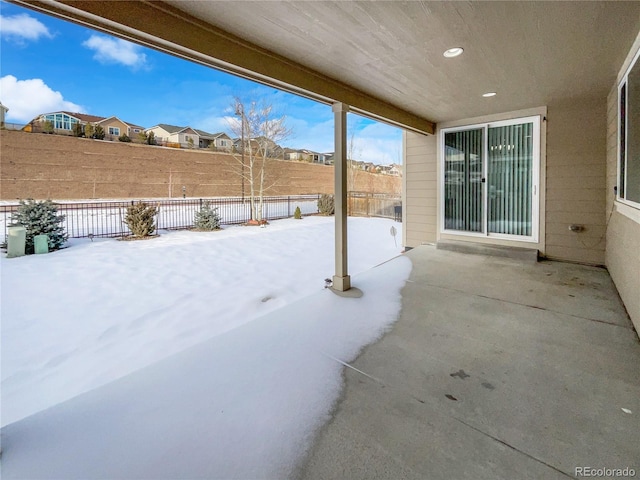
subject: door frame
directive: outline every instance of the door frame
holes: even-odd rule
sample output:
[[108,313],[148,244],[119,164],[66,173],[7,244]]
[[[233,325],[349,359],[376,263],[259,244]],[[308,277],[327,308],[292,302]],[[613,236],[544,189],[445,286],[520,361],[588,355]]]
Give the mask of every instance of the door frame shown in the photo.
[[[439,131],[440,169],[439,180],[439,201],[440,205],[439,212],[440,217],[439,226],[440,234],[453,235],[480,239],[501,240],[531,243],[539,243],[540,229],[541,181],[541,164],[542,160],[541,149],[541,115],[521,117],[456,126],[444,128]],[[521,124],[523,123],[533,123],[533,137],[532,147],[533,151],[532,186],[532,234],[528,236],[494,233],[488,232],[488,206],[487,183],[483,181],[483,232],[471,232],[447,229],[445,227],[445,147],[445,134],[449,132],[456,132],[470,130],[483,129],[483,178],[487,179],[488,169],[488,128]]]

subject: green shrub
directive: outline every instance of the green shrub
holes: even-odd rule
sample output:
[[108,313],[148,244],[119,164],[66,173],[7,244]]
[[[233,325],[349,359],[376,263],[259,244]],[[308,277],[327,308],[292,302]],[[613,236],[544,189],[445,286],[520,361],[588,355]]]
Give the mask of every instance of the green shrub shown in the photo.
[[130,137],[128,135],[124,134],[123,134],[118,137],[118,141],[128,143],[132,141]]
[[146,143],[149,145],[156,145],[155,135],[153,131],[150,131],[147,136]]
[[84,133],[86,138],[94,138],[95,132],[95,128],[93,124],[89,123],[87,123],[84,128]]
[[212,208],[209,202],[205,201],[201,207],[200,210],[195,213],[194,224],[195,228],[199,230],[211,231],[220,229],[220,223],[221,219],[218,213],[218,208],[216,207]]
[[73,135],[76,137],[83,137],[84,135],[83,127],[82,124],[78,123],[75,123],[73,126]]
[[318,210],[320,214],[327,215],[333,215],[335,212],[335,200],[333,195],[327,194],[322,194],[318,201]]
[[105,134],[103,126],[97,125],[94,127],[93,138],[100,140],[102,140],[105,138]]
[[52,121],[46,120],[42,125],[42,126],[44,133],[50,134],[54,133],[54,125]]
[[34,254],[34,236],[44,234],[48,235],[48,244],[49,250],[59,250],[66,241],[68,237],[64,232],[64,226],[61,224],[66,216],[57,214],[57,206],[50,200],[39,202],[32,199],[25,200],[20,200],[20,205],[15,213],[11,216],[12,225],[21,225],[25,227],[26,231],[26,246],[25,250],[27,254]]
[[158,208],[143,202],[128,206],[124,221],[134,236],[139,237],[143,237],[150,236],[156,230],[154,219],[158,212]]
[[302,216],[301,211],[299,206],[297,206],[294,213],[294,218],[297,219],[302,219]]

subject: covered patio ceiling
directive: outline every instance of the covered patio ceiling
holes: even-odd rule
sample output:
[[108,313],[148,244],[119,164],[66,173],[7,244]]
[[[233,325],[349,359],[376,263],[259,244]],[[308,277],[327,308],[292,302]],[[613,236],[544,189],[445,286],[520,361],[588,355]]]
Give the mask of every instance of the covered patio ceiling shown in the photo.
[[[188,0],[99,2],[95,1],[13,0],[20,4],[75,21],[134,41],[328,103],[336,101],[350,105],[352,110],[417,132],[432,133],[437,122],[510,111],[570,99],[586,99],[606,95],[627,52],[640,29],[640,2],[557,2],[295,1],[202,1]],[[442,53],[450,47],[464,47],[463,55],[448,60]],[[482,97],[485,92],[497,92],[493,98]]]

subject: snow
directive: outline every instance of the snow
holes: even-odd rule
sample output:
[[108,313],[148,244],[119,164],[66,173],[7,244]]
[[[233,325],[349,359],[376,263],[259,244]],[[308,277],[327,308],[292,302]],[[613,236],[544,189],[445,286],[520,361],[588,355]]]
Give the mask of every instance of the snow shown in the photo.
[[72,247],[52,254],[0,260],[2,275],[2,469],[4,478],[279,478],[290,476],[339,397],[344,365],[389,328],[400,312],[400,291],[411,270],[411,262],[400,254],[389,231],[394,225],[400,236],[401,224],[385,219],[349,218],[349,258],[353,284],[364,291],[362,299],[340,297],[323,288],[325,279],[333,274],[333,218],[311,217],[273,222],[268,228],[230,227],[216,233],[168,232],[153,240],[126,242],[111,240],[74,240]]

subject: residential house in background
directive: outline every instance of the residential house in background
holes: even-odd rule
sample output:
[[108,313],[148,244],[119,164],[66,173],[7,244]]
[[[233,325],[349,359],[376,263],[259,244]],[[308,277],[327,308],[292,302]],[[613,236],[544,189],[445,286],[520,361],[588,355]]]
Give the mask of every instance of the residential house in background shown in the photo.
[[333,165],[334,163],[334,152],[325,152],[324,154],[323,152],[324,158],[324,164],[327,165]]
[[[251,140],[251,144],[249,144],[249,140],[245,139],[245,144],[247,147],[247,152],[250,150],[256,152],[254,151],[258,151],[259,147],[260,147],[257,141],[254,139]],[[233,139],[233,151],[236,152],[242,152],[243,149],[242,140],[241,138],[237,138]]]
[[[188,126],[184,127],[165,124],[159,124],[144,130],[146,133],[153,132],[156,139],[156,143],[160,145],[164,145],[177,148],[198,148],[200,145],[200,136],[196,130]],[[210,134],[207,134],[206,140],[209,140]]]
[[209,148],[214,149],[217,151],[225,151],[230,152],[233,148],[233,141],[230,136],[223,132],[212,134],[198,129],[194,129],[198,134],[200,139],[199,146],[201,148]]
[[53,129],[53,133],[65,135],[73,135],[75,124],[85,125],[88,123],[97,124],[107,118],[98,116],[81,113],[74,113],[66,111],[60,111],[42,114],[32,120],[24,129],[26,131],[42,132],[47,122],[51,123]]
[[400,165],[395,164],[392,164],[388,165],[381,165],[380,168],[380,173],[393,176],[401,176],[402,174],[402,166]]
[[0,102],[0,127],[4,127],[5,125],[5,116],[9,109]]
[[284,159],[287,160],[304,161],[308,162],[313,163],[325,164],[326,159],[326,155],[324,154],[305,149],[300,149],[296,150],[292,149],[284,149]]
[[198,141],[197,148],[210,148],[212,144],[214,144],[215,140],[214,135],[208,132],[194,128],[194,130],[198,136]]
[[231,137],[222,131],[221,133],[214,134],[214,144],[216,148],[227,151],[231,151],[233,148],[233,141]]
[[95,125],[99,125],[104,129],[105,135],[105,139],[110,140],[117,140],[122,135],[127,135],[130,139],[135,139],[139,133],[144,132],[144,127],[122,121],[117,116],[112,116],[95,123]]

